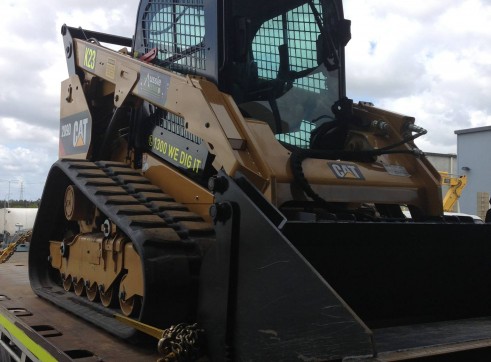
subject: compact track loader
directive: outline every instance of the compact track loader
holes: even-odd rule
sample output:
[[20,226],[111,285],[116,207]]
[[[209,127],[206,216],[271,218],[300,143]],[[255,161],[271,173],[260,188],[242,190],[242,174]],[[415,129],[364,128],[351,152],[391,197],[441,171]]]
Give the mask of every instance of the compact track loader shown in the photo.
[[[341,0],[141,0],[133,39],[66,26],[62,27],[69,77],[61,85],[59,158],[49,173],[33,232],[29,257],[31,287],[37,294],[124,339],[139,343],[145,325],[165,330],[168,343],[177,330],[193,338],[176,338],[168,351],[183,360],[205,356],[210,360],[259,361],[403,360],[450,358],[490,358],[491,334],[491,226],[443,216],[440,176],[413,141],[427,132],[415,124],[415,118],[383,110],[365,102],[355,103],[346,96],[344,49],[350,38],[350,21],[344,19]],[[401,210],[410,210],[410,220]]]

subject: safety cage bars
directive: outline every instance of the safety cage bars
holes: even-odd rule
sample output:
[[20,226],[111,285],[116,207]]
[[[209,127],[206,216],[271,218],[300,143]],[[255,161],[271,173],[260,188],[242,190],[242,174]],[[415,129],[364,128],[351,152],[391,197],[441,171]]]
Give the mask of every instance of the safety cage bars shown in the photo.
[[[265,22],[256,33],[252,43],[252,48],[259,78],[271,80],[276,79],[280,70],[280,55],[277,48],[285,43],[288,48],[288,60],[290,71],[300,72],[306,69],[315,68],[318,64],[318,57],[316,43],[320,33],[310,4],[306,3],[298,7]],[[278,140],[300,148],[309,148],[311,132],[316,128],[316,124],[307,120],[302,120],[298,131],[275,134]],[[294,80],[293,86],[309,92],[318,93],[326,92],[328,86],[325,75],[320,71]],[[320,0],[314,0],[313,3],[319,14],[323,14],[322,8],[323,4]],[[265,102],[261,102],[266,106]]]
[[199,70],[205,70],[206,63],[205,56],[205,45],[204,41],[205,29],[204,0],[158,0],[154,1],[150,1],[144,13],[143,20],[143,25],[144,43],[147,51],[157,48],[157,56],[156,63],[160,65],[171,69],[188,73],[193,73]]

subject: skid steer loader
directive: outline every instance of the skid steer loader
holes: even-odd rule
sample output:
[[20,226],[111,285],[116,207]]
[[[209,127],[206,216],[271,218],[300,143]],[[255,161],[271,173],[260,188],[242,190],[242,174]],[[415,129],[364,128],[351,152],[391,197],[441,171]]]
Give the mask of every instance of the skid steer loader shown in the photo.
[[[367,102],[353,102],[346,94],[344,49],[350,39],[350,21],[344,18],[341,0],[141,0],[133,39],[63,25],[62,29],[69,76],[61,85],[59,159],[50,170],[33,232],[29,258],[31,287],[40,296],[127,340],[140,343],[142,325],[174,331],[178,328],[194,338],[176,338],[173,353],[183,360],[203,355],[212,360],[254,361],[395,360],[490,357],[491,338],[491,226],[456,220],[443,214],[440,176],[413,141],[427,132],[415,124],[415,118],[380,109]],[[402,213],[408,208],[410,220]]]

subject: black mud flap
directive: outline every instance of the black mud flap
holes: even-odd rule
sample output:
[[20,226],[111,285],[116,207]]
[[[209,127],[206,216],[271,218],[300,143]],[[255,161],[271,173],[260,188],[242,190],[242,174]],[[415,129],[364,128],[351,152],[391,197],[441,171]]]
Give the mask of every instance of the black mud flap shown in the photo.
[[216,204],[213,210],[216,222],[217,243],[206,255],[202,265],[200,291],[199,323],[205,328],[210,357],[215,361],[320,361],[337,359],[351,355],[362,355],[373,356],[375,352],[372,341],[372,333],[343,300],[279,230],[285,221],[281,214],[267,203],[257,191],[249,188],[247,193],[236,184],[243,182],[241,186],[247,189],[247,180],[239,178],[235,181],[221,174],[220,190],[216,190]]

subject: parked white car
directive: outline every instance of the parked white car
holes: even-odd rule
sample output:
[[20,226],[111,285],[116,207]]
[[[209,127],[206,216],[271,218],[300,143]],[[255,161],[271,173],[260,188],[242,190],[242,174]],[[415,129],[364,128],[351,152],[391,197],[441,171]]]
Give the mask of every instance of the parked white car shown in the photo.
[[[465,217],[469,217],[473,219],[474,221],[474,223],[479,224],[484,223],[484,222],[479,216],[470,214],[455,212],[444,212],[444,215],[447,216]],[[403,212],[406,217],[406,218],[411,219],[411,215],[409,211],[405,210]]]
[[463,217],[471,217],[474,221],[474,223],[479,223],[477,224],[484,223],[484,222],[479,216],[475,215],[462,213],[454,212],[444,212],[445,215]]

